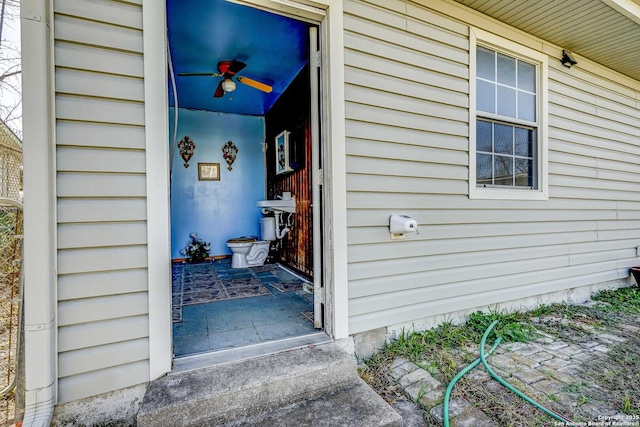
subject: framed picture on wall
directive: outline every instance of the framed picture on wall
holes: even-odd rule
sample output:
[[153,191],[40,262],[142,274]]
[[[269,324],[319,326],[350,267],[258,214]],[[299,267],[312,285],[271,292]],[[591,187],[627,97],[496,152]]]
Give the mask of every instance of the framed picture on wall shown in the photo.
[[198,163],[198,180],[206,180],[215,181],[220,180],[220,163]]
[[277,175],[291,172],[294,170],[290,167],[289,154],[289,140],[290,132],[285,130],[279,134],[275,138],[276,172]]

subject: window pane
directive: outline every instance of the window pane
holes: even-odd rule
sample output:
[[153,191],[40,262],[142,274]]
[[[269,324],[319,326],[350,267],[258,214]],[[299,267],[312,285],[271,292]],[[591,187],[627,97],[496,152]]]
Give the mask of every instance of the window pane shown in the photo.
[[497,156],[497,154],[494,158],[494,172],[495,176],[494,185],[504,185],[513,186],[513,157],[503,156]]
[[519,91],[518,92],[518,118],[535,122],[536,120],[536,96],[534,95]]
[[492,185],[492,156],[488,154],[477,154],[476,159],[476,181],[477,185]]
[[493,81],[495,81],[495,52],[485,48],[477,46],[477,77],[479,77]]
[[535,185],[533,177],[534,177],[533,170],[533,161],[530,159],[525,159],[515,158],[515,186],[523,186],[534,187]]
[[495,86],[494,84],[482,81],[477,81],[477,95],[476,108],[481,111],[492,113],[495,113]]
[[477,120],[476,127],[476,150],[479,151],[492,152],[492,123],[480,120]]
[[537,140],[538,114],[540,98],[538,91],[538,65],[523,61],[514,56],[496,51],[486,47],[476,46],[476,109],[477,113],[475,134],[476,162],[476,183],[478,187],[498,186],[503,187],[538,188],[538,172],[539,164]]
[[516,118],[516,93],[515,89],[498,86],[497,94],[498,96],[498,104],[497,113],[501,115]]
[[508,154],[513,155],[513,127],[495,123],[494,127],[495,129],[495,136],[494,149],[495,153]]
[[515,127],[514,131],[515,135],[515,155],[529,157],[533,157],[533,130]]
[[516,87],[516,59],[502,54],[498,54],[497,59],[497,82],[508,85],[512,87]]
[[536,92],[535,77],[535,66],[518,60],[518,82],[517,86],[519,89],[526,90],[532,92]]

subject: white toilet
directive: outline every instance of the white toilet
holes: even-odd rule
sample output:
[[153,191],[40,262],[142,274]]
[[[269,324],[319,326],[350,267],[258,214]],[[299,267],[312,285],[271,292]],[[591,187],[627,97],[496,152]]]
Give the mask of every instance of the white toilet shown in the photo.
[[275,229],[275,217],[261,217],[260,222],[261,236],[262,240],[258,240],[255,236],[249,236],[234,238],[227,240],[227,245],[232,252],[231,268],[244,268],[263,265],[268,255],[270,242],[276,240]]

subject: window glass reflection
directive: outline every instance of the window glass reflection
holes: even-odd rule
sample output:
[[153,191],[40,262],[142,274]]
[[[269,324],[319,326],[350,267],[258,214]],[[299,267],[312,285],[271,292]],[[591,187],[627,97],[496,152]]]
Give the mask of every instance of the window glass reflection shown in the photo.
[[506,185],[513,186],[513,157],[496,155],[494,158],[494,173],[495,177],[494,182],[495,185]]
[[476,135],[477,143],[476,147],[477,151],[493,152],[492,145],[492,124],[493,123],[481,120],[478,120],[476,124]]
[[516,87],[516,62],[515,58],[510,57],[503,54],[497,54],[497,80],[498,82],[512,87]]
[[477,53],[476,57],[477,59],[477,77],[483,78],[489,80],[495,81],[495,52],[491,50],[478,46],[476,51]]
[[503,154],[513,154],[513,128],[514,127],[500,124],[494,124],[495,132],[495,152]]
[[476,180],[477,184],[488,185],[492,185],[492,178],[493,174],[492,167],[492,155],[486,154],[478,153],[476,157]]

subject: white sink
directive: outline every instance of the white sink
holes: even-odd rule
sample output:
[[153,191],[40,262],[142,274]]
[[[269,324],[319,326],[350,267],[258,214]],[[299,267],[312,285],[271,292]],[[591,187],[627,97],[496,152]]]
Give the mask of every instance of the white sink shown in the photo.
[[285,200],[278,199],[274,200],[264,200],[256,202],[256,206],[266,210],[277,211],[282,211],[290,213],[295,213],[296,209],[295,199],[292,197],[291,199]]

